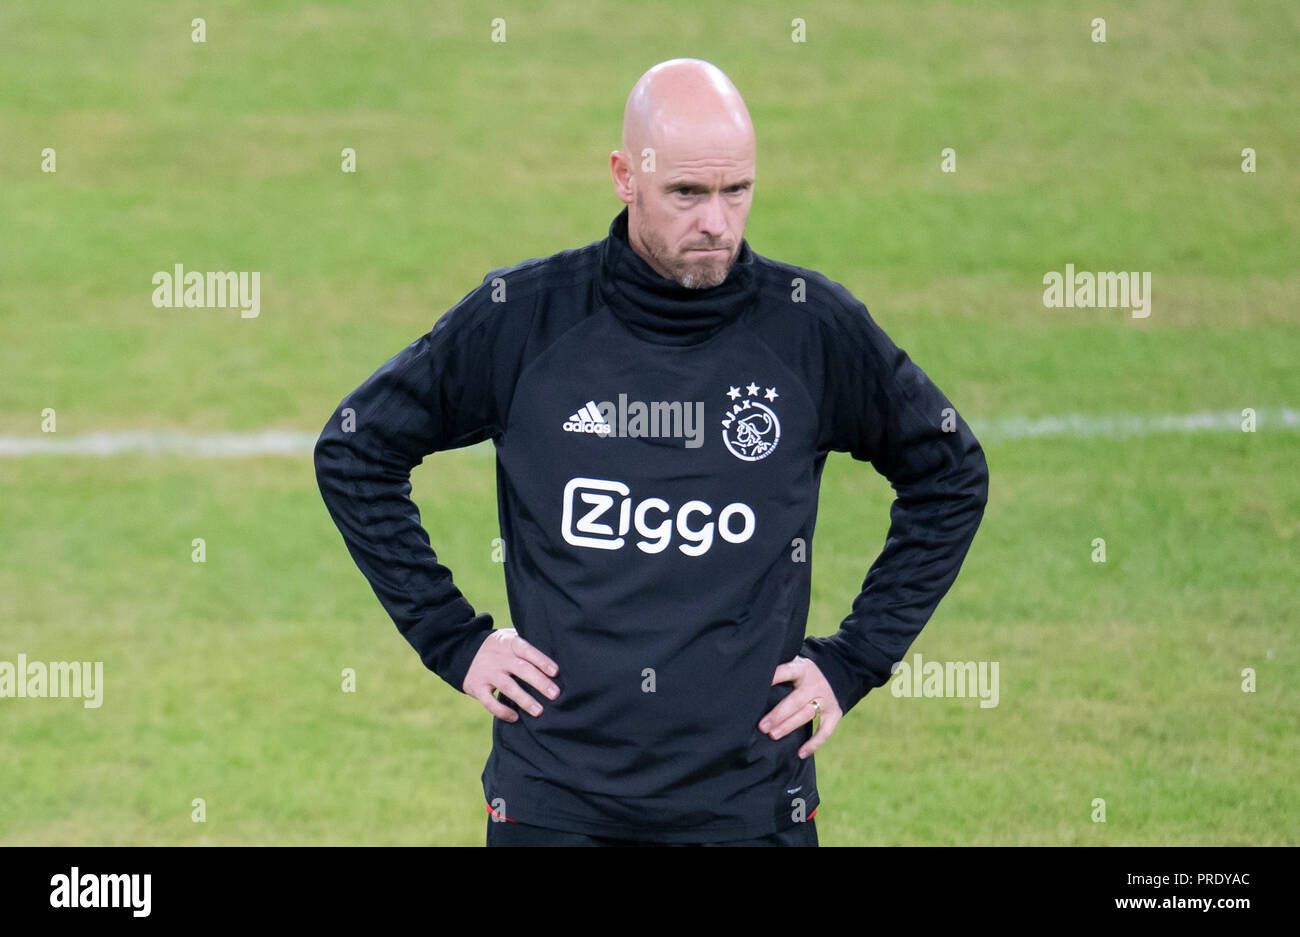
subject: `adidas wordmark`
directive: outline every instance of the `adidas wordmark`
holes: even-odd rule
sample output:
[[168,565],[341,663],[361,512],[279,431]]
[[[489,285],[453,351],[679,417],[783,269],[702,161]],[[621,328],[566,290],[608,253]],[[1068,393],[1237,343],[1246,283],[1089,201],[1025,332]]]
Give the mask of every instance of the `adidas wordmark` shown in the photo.
[[562,428],[566,431],[580,433],[591,433],[604,436],[612,433],[612,427],[603,417],[594,401],[588,401],[579,411],[571,415],[568,420],[564,422]]

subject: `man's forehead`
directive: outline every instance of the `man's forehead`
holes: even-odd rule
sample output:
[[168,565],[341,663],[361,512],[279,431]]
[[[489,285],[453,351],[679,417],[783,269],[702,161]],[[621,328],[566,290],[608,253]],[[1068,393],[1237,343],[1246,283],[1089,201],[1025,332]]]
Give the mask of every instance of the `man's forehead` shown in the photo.
[[747,139],[742,135],[725,133],[721,134],[703,134],[692,137],[677,136],[664,138],[655,152],[660,171],[681,174],[714,175],[720,172],[753,171],[755,155],[752,138]]
[[753,180],[754,172],[754,161],[751,155],[745,156],[716,155],[682,160],[669,160],[660,163],[658,175],[668,182],[696,180],[703,182],[713,181],[720,178],[731,184]]

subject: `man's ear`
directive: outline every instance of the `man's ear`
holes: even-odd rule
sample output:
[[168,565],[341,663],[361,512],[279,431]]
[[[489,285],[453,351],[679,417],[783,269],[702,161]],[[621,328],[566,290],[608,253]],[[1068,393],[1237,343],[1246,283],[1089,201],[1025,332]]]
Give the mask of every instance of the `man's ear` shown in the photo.
[[635,183],[632,176],[630,162],[622,151],[617,150],[610,153],[610,167],[615,191],[620,200],[626,204],[631,204],[635,195]]

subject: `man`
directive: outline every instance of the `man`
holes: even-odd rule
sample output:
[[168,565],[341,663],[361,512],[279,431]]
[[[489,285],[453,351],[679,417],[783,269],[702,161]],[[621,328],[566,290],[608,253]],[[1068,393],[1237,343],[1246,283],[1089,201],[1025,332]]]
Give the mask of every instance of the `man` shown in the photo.
[[[758,256],[742,238],[755,182],[755,137],[744,101],[720,69],[700,60],[678,59],[656,65],[639,80],[626,103],[621,150],[610,154],[615,191],[626,206],[602,241],[498,270],[343,401],[321,434],[314,456],[322,495],[354,558],[394,621],[428,667],[493,713],[493,748],[483,774],[489,844],[817,844],[814,754],[867,691],[885,682],[956,577],[987,503],[987,465],[978,443],[946,398],[843,287],[818,273]],[[437,559],[410,498],[409,472],[426,454],[492,439],[507,591],[514,629],[494,629],[490,614],[476,614]],[[885,474],[897,491],[888,538],[838,634],[805,639],[813,535],[821,470],[829,451],[846,451]]]

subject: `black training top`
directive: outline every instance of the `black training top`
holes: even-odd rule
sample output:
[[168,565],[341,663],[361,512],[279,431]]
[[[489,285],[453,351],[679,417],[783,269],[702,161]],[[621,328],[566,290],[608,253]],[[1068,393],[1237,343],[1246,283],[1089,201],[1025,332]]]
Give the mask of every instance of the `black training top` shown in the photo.
[[[819,665],[845,712],[888,678],[957,576],[986,505],[988,472],[981,447],[947,398],[881,329],[845,287],[813,271],[761,257],[745,241],[723,284],[693,291],[657,274],[628,244],[625,208],[602,241],[498,270],[342,401],[320,436],[314,455],[320,490],[352,556],[400,630],[428,667],[458,690],[494,619],[470,606],[435,555],[410,497],[409,471],[430,453],[493,440],[507,593],[513,627],[559,666],[560,697],[514,723],[493,719],[493,748],[483,775],[485,797],[512,820],[595,835],[683,842],[764,837],[812,813],[818,802],[813,758],[798,759],[809,725],[775,742],[756,728],[760,718],[791,691],[790,683],[770,684],[777,665],[801,654]],[[822,468],[830,450],[870,462],[896,490],[887,539],[837,635],[805,639],[813,536]]]

